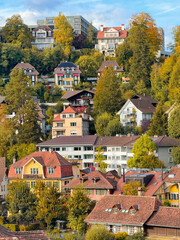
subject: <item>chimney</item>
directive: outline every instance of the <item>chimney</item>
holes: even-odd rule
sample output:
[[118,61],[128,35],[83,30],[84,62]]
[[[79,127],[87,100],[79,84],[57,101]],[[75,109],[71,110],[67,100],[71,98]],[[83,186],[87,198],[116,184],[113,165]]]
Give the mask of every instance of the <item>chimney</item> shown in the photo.
[[143,191],[141,187],[138,187],[138,196],[143,196]]
[[125,171],[123,167],[123,183],[125,183]]
[[100,25],[100,31],[103,32],[103,25]]
[[122,31],[126,28],[124,28],[124,24],[121,24],[121,29]]
[[121,171],[121,166],[119,164],[118,171],[118,175],[121,177],[122,176]]
[[0,168],[5,168],[6,166],[6,158],[4,157],[0,157]]

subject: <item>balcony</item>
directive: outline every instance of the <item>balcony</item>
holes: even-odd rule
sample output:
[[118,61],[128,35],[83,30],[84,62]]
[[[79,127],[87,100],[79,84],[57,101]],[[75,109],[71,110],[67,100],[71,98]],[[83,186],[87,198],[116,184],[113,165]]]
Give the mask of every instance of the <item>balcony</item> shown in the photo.
[[43,177],[43,175],[41,174],[24,174],[23,177],[23,179],[42,179]]

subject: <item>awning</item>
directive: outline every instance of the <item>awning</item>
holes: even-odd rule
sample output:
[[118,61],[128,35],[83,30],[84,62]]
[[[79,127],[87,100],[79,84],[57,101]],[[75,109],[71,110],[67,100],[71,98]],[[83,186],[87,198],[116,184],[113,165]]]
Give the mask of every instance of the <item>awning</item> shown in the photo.
[[79,74],[77,73],[73,73],[73,76],[79,76]]
[[63,74],[57,74],[57,76],[63,76]]

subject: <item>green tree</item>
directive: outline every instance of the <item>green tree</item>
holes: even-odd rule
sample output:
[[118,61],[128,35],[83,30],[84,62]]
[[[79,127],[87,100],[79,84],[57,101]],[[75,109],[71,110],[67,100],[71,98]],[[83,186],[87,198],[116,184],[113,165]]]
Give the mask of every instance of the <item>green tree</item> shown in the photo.
[[174,66],[173,67],[172,74],[171,72],[171,77],[169,81],[169,99],[173,102],[177,101],[180,102],[180,57],[179,57],[176,62]]
[[54,36],[56,40],[56,43],[60,44],[60,46],[64,49],[64,53],[68,58],[70,53],[73,40],[73,29],[71,25],[68,22],[66,18],[63,14],[60,13],[54,20],[55,22],[55,27]]
[[23,21],[20,15],[13,15],[12,17],[7,19],[6,22],[5,26],[2,29],[2,35],[5,42],[10,43],[20,43],[21,47],[25,48],[28,47],[28,48],[31,47],[32,37],[27,25],[23,23]]
[[96,38],[93,25],[92,26],[92,22],[91,22],[88,29],[88,35],[86,39],[84,45],[85,43],[85,47],[89,48],[93,48],[95,44],[95,38]]
[[76,65],[79,65],[79,67],[82,73],[81,76],[86,79],[88,76],[97,76],[96,70],[97,71],[99,67],[99,65],[96,61],[96,60],[93,56],[85,55],[84,56],[80,56],[80,57],[76,63]]
[[86,224],[84,221],[84,220],[87,216],[89,212],[90,206],[90,200],[87,196],[87,192],[85,189],[81,188],[76,188],[78,189],[74,189],[72,194],[69,198],[68,205],[69,212],[68,217],[68,226],[72,229],[77,231],[80,233],[81,233],[85,232],[86,228]]
[[180,164],[180,146],[172,148],[172,151],[171,155],[173,158],[173,162],[175,166],[179,164]]
[[[132,179],[129,183],[125,184],[122,188],[123,192],[123,195],[136,195],[137,197],[138,193],[138,189],[141,185],[142,184],[138,181],[133,181]],[[142,189],[144,192],[148,190],[146,188],[143,184]]]
[[107,127],[112,118],[111,114],[110,114],[106,112],[102,113],[101,115],[97,116],[96,122],[95,124],[95,128],[98,136],[106,136]]
[[133,158],[130,158],[127,163],[127,166],[131,168],[131,167],[142,168],[141,161],[143,161],[144,157],[148,155],[150,154],[148,153],[153,153],[156,149],[156,147],[154,143],[151,138],[147,135],[145,135],[147,134],[143,135],[135,142],[133,146],[132,153],[134,153]]
[[108,164],[103,161],[106,160],[106,157],[104,157],[104,151],[101,146],[100,146],[96,148],[95,160],[93,161],[100,167],[100,171],[104,173],[106,172],[107,165]]
[[116,74],[111,66],[107,69],[105,68],[102,72],[102,74],[100,80],[98,81],[95,95],[94,100],[94,109],[96,114],[101,114],[105,112],[109,113],[110,114],[115,114],[121,107],[123,102],[121,94],[120,85],[117,77]]
[[10,77],[10,81],[7,83],[6,88],[6,97],[7,109],[8,113],[16,112],[17,114],[19,110],[20,111],[27,100],[29,100],[31,95],[31,91],[29,87],[28,86],[28,79],[25,75],[22,69],[14,69],[11,73]]
[[178,105],[173,111],[170,115],[168,123],[168,130],[169,136],[175,138],[180,139],[180,120],[179,122],[180,116],[180,105]]
[[161,102],[159,102],[156,108],[156,110],[152,119],[151,120],[151,121],[148,132],[146,133],[150,136],[159,135],[157,136],[162,136],[167,135],[167,116],[163,110],[163,106]]
[[110,240],[112,239],[110,233],[109,233],[104,225],[93,225],[87,232],[85,238],[85,240]]
[[6,198],[7,210],[8,208],[9,214],[9,220],[12,222],[16,222],[26,224],[32,222],[35,218],[36,214],[35,203],[36,198],[34,194],[30,191],[30,189],[27,184],[27,183],[21,180],[11,182],[8,186],[8,194]]
[[126,240],[145,240],[144,233],[145,232],[136,232],[138,233],[134,233],[133,235],[127,237]]
[[32,143],[36,143],[40,142],[40,137],[41,139],[42,134],[39,121],[40,121],[37,108],[37,105],[35,104],[33,99],[27,101],[23,107],[22,111],[19,113],[22,114],[24,116],[23,120],[23,124],[19,125],[18,130],[18,134],[17,139],[18,137],[18,143],[20,144],[24,143],[28,144]]
[[123,128],[120,121],[119,116],[114,117],[112,120],[110,120],[108,124],[105,133],[106,131],[106,136],[116,136],[118,134],[122,134],[124,133]]

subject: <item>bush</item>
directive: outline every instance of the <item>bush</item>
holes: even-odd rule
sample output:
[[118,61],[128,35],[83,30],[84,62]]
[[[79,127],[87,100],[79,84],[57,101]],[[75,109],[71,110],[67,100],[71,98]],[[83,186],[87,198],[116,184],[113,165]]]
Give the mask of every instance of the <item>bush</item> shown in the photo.
[[11,231],[19,231],[19,226],[16,224],[4,224],[3,226]]
[[25,228],[25,226],[23,225],[19,225],[19,230],[22,231],[26,231]]
[[0,216],[0,223],[2,226],[5,222],[5,220],[3,216]]
[[38,223],[34,223],[36,224],[33,224],[25,226],[25,231],[39,230],[40,228],[40,224]]
[[75,234],[71,233],[67,233],[69,234],[66,234],[64,239],[67,240],[84,240],[84,236],[78,233],[73,233]]
[[85,238],[85,240],[111,240],[112,238],[110,234],[107,230],[104,225],[95,225],[91,227],[87,232]]
[[132,235],[133,236],[129,236],[125,239],[128,240],[145,240],[144,233],[142,232],[138,232]]
[[171,205],[170,201],[168,200],[164,200],[163,203],[164,206],[170,207]]
[[120,240],[124,240],[127,238],[128,234],[125,232],[120,232],[116,234],[112,233],[110,233],[110,234],[113,239]]

